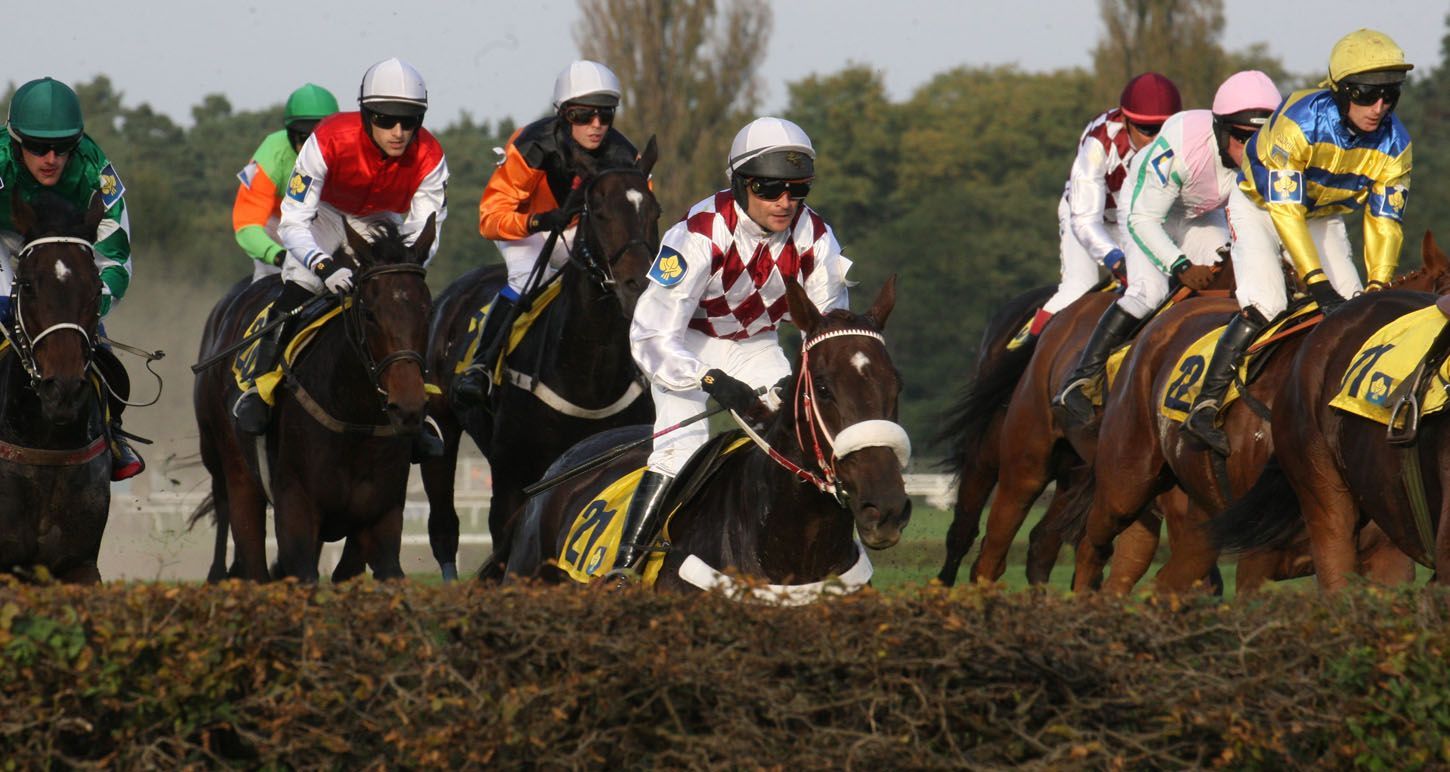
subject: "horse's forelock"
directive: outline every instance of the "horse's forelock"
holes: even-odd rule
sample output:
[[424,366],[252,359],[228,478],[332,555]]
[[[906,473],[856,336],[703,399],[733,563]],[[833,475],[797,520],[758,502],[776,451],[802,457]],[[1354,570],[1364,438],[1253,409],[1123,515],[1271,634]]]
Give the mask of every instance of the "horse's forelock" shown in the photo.
[[383,221],[370,225],[363,237],[369,242],[371,262],[381,264],[390,264],[408,262],[412,256],[397,224],[390,221]]
[[45,237],[86,237],[84,212],[75,208],[71,203],[53,191],[43,189],[32,204],[36,219],[31,228],[31,232],[23,235],[29,240]]

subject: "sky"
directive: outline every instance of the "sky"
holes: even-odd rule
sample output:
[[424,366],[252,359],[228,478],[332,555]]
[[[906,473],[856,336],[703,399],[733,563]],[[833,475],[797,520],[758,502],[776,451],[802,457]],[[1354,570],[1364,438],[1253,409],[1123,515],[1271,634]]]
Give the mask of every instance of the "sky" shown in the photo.
[[[4,12],[9,33],[0,47],[0,77],[17,84],[46,74],[73,83],[106,73],[131,107],[143,103],[187,126],[191,109],[207,93],[224,93],[238,111],[281,103],[292,89],[309,80],[333,90],[346,110],[368,65],[394,55],[415,64],[430,85],[430,123],[446,126],[466,111],[477,119],[527,121],[548,110],[554,76],[578,54],[573,35],[579,15],[575,0],[472,2],[464,0],[296,0],[286,3],[258,0],[144,0],[130,3],[55,0],[15,3]],[[768,86],[760,101],[767,114],[786,105],[786,84],[813,73],[829,74],[849,64],[867,64],[881,71],[892,99],[905,100],[934,75],[954,67],[1015,64],[1027,72],[1090,66],[1091,49],[1102,31],[1096,3],[1089,0],[1029,0],[1018,5],[974,0],[788,0],[772,3],[775,25],[760,73]],[[1386,32],[1405,49],[1408,60],[1426,71],[1438,64],[1449,4],[1427,0],[1384,2],[1318,0],[1307,13],[1302,3],[1225,0],[1225,47],[1235,51],[1261,41],[1294,73],[1322,73],[1333,42],[1351,30],[1368,26]]]

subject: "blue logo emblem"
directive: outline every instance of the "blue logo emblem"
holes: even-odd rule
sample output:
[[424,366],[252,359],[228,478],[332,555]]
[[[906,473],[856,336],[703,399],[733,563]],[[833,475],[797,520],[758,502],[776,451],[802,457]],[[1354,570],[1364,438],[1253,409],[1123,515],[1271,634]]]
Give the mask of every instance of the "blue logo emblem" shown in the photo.
[[1161,184],[1168,185],[1169,177],[1171,170],[1171,162],[1174,155],[1172,149],[1168,149],[1153,158],[1150,163],[1154,171],[1157,175]]
[[1379,406],[1385,406],[1394,385],[1394,379],[1388,374],[1381,372],[1375,372],[1371,377],[1365,396],[1366,401]]
[[662,247],[659,254],[648,272],[648,277],[662,287],[671,287],[680,282],[684,276],[688,267],[682,255],[672,247]]
[[299,202],[303,202],[313,180],[310,176],[304,175],[299,172],[294,171],[289,181],[287,191],[287,196],[292,199]]
[[121,200],[126,188],[111,164],[107,164],[100,172],[98,178],[99,192],[101,193],[103,205],[108,209]]
[[1375,196],[1373,211],[1375,215],[1399,221],[1403,218],[1404,210],[1408,194],[1408,187],[1393,185],[1386,188],[1383,196]]
[[237,175],[242,185],[250,188],[255,174],[258,168],[258,163],[254,160],[246,165]]
[[1301,171],[1295,170],[1271,170],[1269,180],[1268,203],[1285,203],[1300,204],[1303,200],[1303,176]]

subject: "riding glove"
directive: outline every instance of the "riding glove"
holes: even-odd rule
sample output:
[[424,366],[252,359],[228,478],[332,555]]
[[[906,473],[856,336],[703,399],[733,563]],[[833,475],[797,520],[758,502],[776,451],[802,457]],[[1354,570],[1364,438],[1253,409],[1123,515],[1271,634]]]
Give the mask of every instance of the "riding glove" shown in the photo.
[[323,282],[327,290],[338,295],[345,294],[353,289],[353,273],[350,268],[339,266],[330,259],[322,259],[314,267],[314,271]]
[[1125,255],[1123,251],[1115,248],[1104,257],[1103,264],[1117,280],[1122,286],[1126,287],[1128,283],[1125,261]]
[[271,258],[271,264],[276,267],[282,267],[288,254],[284,248]]
[[1196,291],[1207,289],[1213,279],[1214,274],[1211,267],[1193,264],[1184,256],[1180,256],[1174,263],[1171,269],[1172,275],[1178,280],[1180,284]]
[[562,231],[567,227],[570,217],[561,209],[558,208],[534,215],[530,220],[529,224],[531,232],[545,232]]
[[1330,313],[1336,307],[1344,302],[1344,298],[1338,294],[1329,281],[1324,281],[1308,284],[1307,288],[1309,293],[1317,303],[1322,311],[1326,314]]
[[717,368],[708,371],[702,379],[701,388],[721,405],[739,414],[743,414],[755,405],[758,399],[754,391],[748,385]]

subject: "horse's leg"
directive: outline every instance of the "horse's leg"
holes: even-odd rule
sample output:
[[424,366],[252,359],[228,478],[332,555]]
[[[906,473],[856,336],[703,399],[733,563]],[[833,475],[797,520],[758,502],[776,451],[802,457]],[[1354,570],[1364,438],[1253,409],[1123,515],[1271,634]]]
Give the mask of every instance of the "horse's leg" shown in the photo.
[[1168,524],[1170,554],[1168,559],[1155,577],[1155,591],[1161,593],[1184,592],[1192,588],[1196,582],[1201,585],[1200,589],[1210,590],[1208,576],[1215,566],[1219,552],[1213,545],[1210,531],[1206,526],[1210,514],[1190,499],[1181,517],[1169,517]]
[[952,521],[946,537],[946,558],[937,578],[943,585],[950,586],[955,584],[961,561],[966,557],[979,532],[981,512],[998,480],[996,464],[977,463],[968,465],[962,472]]
[[1361,528],[1358,539],[1358,548],[1360,571],[1368,578],[1380,584],[1390,585],[1410,583],[1414,581],[1416,571],[1414,561],[1394,545],[1381,528],[1373,521]]
[[1158,488],[1158,475],[1162,461],[1156,450],[1156,444],[1148,453],[1139,448],[1131,452],[1121,444],[1100,441],[1094,470],[1112,470],[1112,474],[1100,474],[1097,479],[1083,537],[1077,547],[1073,585],[1076,592],[1086,592],[1096,589],[1101,585],[1104,568],[1114,554],[1114,540],[1138,519],[1139,515],[1150,502]]
[[1151,566],[1159,544],[1162,520],[1158,512],[1150,508],[1143,511],[1117,538],[1110,563],[1109,574],[1103,585],[1104,591],[1118,594],[1126,594],[1132,591]]
[[1027,551],[1026,572],[1028,583],[1035,585],[1047,583],[1060,553],[1062,544],[1061,530],[1057,526],[1057,521],[1065,510],[1070,497],[1066,493],[1065,478],[1060,478],[1056,489],[1043,516],[1030,532]]
[[[419,467],[429,505],[428,530],[431,550],[440,567],[444,582],[457,580],[456,564],[459,540],[460,523],[454,502],[454,489],[457,460],[462,431],[450,411],[434,409],[433,416],[441,431],[444,444],[443,457],[425,460]],[[441,400],[434,400],[435,406]]]
[[374,577],[379,580],[404,579],[400,558],[403,523],[403,504],[399,503],[397,507],[387,513],[367,529],[367,542],[370,547],[371,561]]
[[237,457],[226,461],[225,490],[223,497],[227,503],[227,520],[235,547],[233,576],[255,581],[266,581],[269,577],[266,556],[266,497],[242,458]]
[[56,578],[63,583],[91,585],[99,584],[102,580],[97,564],[93,561],[86,561],[70,568],[58,574]]
[[355,577],[363,573],[371,550],[365,532],[354,532],[345,539],[343,548],[337,564],[332,572],[331,579],[333,583],[339,583]]
[[321,515],[313,501],[303,490],[303,481],[289,475],[277,477],[276,526],[276,538],[278,547],[277,568],[278,577],[294,577],[302,582],[315,583],[319,580],[318,557],[321,544],[319,531]]
[[[1028,514],[1030,508],[1046,487],[1048,480],[1049,459],[1055,438],[1042,432],[1035,432],[1027,437],[1026,446],[1003,458],[1004,463],[998,477],[997,492],[990,509],[981,550],[972,568],[972,581],[997,581],[1005,572],[1007,559],[1013,540]],[[1003,438],[1010,436],[1004,431]]]

